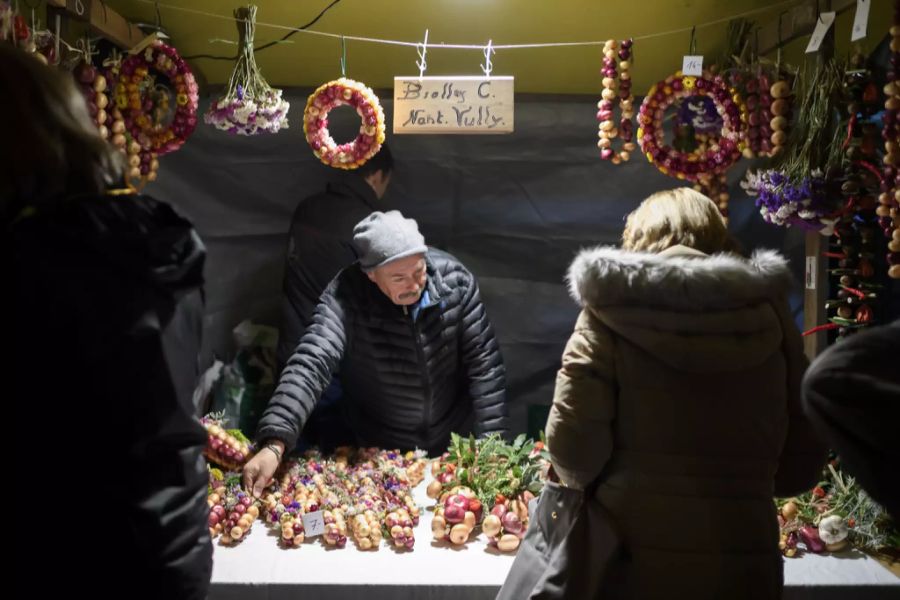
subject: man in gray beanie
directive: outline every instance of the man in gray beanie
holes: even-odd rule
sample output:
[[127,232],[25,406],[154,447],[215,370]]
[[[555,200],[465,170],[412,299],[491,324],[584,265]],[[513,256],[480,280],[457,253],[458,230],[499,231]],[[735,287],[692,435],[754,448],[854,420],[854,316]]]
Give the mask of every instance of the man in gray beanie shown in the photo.
[[286,449],[292,449],[312,410],[336,371],[343,390],[343,413],[355,436],[350,444],[405,449],[421,448],[433,455],[445,450],[451,433],[508,433],[504,365],[474,277],[455,257],[426,245],[415,221],[396,211],[373,213],[355,225],[353,239],[359,260],[342,271],[323,292],[310,324],[282,373],[279,384],[259,424],[256,437],[260,451],[244,468],[244,485],[257,496],[271,479]]

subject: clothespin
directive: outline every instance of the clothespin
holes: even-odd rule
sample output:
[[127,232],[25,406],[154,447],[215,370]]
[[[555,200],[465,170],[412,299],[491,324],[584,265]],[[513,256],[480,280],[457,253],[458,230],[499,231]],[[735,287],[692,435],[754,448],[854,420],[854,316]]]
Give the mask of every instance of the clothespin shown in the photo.
[[417,44],[417,51],[419,59],[416,63],[419,69],[419,79],[421,80],[427,68],[427,64],[426,59],[428,39],[429,30],[427,28],[425,32],[424,40],[421,44]]
[[492,40],[489,40],[487,45],[484,49],[485,63],[480,65],[484,73],[485,77],[489,78],[492,70],[492,66],[491,55],[495,53],[495,51],[492,46]]

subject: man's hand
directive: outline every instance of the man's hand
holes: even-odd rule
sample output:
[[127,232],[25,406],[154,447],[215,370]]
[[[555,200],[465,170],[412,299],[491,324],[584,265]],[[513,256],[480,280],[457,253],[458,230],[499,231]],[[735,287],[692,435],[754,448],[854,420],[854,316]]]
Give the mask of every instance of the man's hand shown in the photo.
[[281,454],[283,454],[284,446],[282,442],[273,440],[267,444],[276,446],[281,453],[277,453],[265,446],[243,467],[243,483],[245,490],[251,493],[253,497],[259,498],[265,488],[272,480],[274,474],[279,465]]

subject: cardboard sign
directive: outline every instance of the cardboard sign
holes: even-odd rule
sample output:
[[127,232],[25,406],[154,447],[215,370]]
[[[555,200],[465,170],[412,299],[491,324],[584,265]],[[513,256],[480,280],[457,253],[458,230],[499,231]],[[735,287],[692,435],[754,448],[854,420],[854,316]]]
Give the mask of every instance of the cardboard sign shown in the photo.
[[325,525],[322,510],[301,515],[305,537],[309,538],[321,535],[325,532]]
[[702,67],[703,69],[703,56],[685,55],[683,58],[682,74],[686,76],[702,76],[703,74]]
[[856,41],[865,38],[867,34],[867,28],[870,6],[870,0],[857,0],[857,5],[851,36],[851,41]]
[[494,77],[394,77],[394,99],[393,134],[479,134],[512,133],[514,125],[514,78],[510,76]]
[[836,12],[828,12],[820,14],[816,22],[816,25],[805,52],[810,53],[818,51],[827,33],[834,21],[836,16]]

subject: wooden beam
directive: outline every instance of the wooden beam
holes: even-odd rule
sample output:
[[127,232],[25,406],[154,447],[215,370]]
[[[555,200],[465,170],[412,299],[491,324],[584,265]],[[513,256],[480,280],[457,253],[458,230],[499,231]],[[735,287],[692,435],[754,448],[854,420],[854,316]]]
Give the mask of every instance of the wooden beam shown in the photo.
[[[817,233],[806,233],[805,247],[806,251],[806,283],[804,293],[804,330],[808,330],[825,322],[828,315],[825,307],[829,286],[828,259],[823,255],[828,249],[828,238]],[[817,68],[821,68],[834,56],[835,26],[832,26],[824,38],[816,54],[807,55],[807,61],[815,61]],[[804,351],[810,362],[823,351],[827,345],[827,335],[824,330],[804,337]],[[823,0],[823,12],[828,12],[830,6],[840,5],[843,0]],[[816,21],[813,14],[813,23]]]
[[128,50],[137,45],[145,36],[138,27],[129,22],[115,11],[102,3],[89,0],[47,0],[48,7],[59,9],[74,18],[85,21],[93,32],[98,34],[111,41],[123,49]]
[[[811,34],[815,26],[817,15],[817,0],[807,0],[807,1],[783,13],[781,19],[776,18],[771,22],[761,27],[758,33],[758,55],[765,55],[794,40]],[[833,0],[831,4],[832,8],[826,9],[822,5],[822,12],[834,11],[840,14],[856,6],[856,0]],[[779,36],[779,24],[781,28],[781,35]]]

